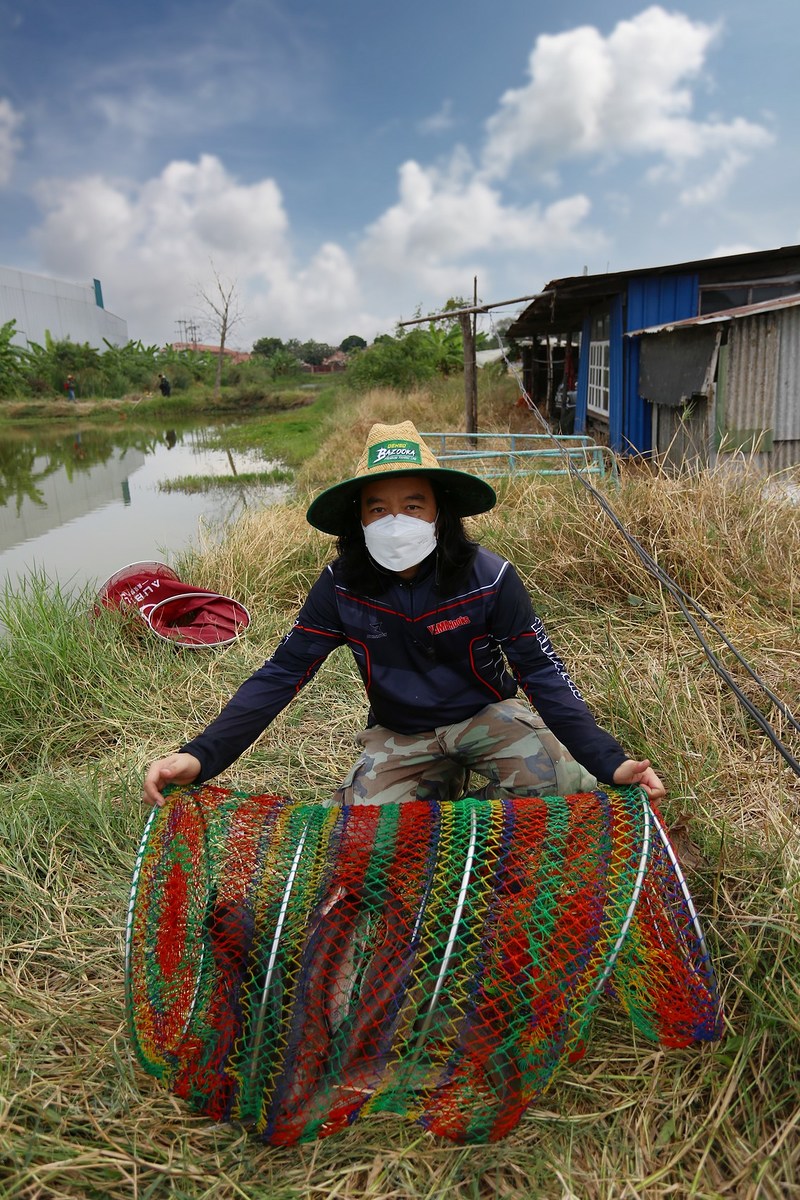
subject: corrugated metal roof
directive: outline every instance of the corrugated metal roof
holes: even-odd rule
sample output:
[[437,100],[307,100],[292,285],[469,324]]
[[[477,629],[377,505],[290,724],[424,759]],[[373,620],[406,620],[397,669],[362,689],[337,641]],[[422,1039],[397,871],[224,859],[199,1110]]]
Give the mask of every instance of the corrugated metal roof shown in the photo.
[[593,275],[570,276],[552,280],[545,285],[545,291],[518,315],[507,333],[512,337],[526,337],[553,329],[565,330],[578,327],[583,316],[594,302],[600,303],[610,296],[627,289],[629,281],[648,277],[692,274],[701,276],[703,284],[769,279],[766,272],[771,265],[779,274],[800,269],[800,245],[793,245],[764,251],[754,251],[649,267],[633,267],[626,270]]
[[628,331],[625,336],[632,337],[669,331],[745,318],[790,308],[800,305],[800,293],[755,303],[744,306],[722,310],[717,312],[635,330]]

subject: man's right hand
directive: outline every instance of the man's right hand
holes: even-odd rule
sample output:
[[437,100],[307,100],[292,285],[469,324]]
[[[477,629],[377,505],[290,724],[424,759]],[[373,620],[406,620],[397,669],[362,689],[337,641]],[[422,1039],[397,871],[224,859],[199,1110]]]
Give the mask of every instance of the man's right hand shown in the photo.
[[143,788],[143,802],[160,806],[164,805],[163,788],[168,784],[186,785],[193,782],[201,772],[201,763],[195,756],[184,752],[177,752],[152,763],[146,772]]

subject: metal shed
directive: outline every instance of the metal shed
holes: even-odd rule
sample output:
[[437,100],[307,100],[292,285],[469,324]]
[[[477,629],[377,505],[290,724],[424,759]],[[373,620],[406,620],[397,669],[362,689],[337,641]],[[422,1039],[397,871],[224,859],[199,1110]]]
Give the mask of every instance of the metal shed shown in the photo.
[[769,474],[800,463],[800,293],[716,313],[632,331],[627,336],[640,345],[638,389],[652,407],[652,442],[654,451],[668,463],[691,461],[703,464],[739,454],[748,454]]
[[[708,461],[715,455],[758,444],[771,469],[797,461],[797,375],[800,340],[795,317],[787,315],[800,295],[800,245],[593,276],[585,275],[552,280],[512,324],[507,335],[524,341],[522,362],[535,360],[536,345],[553,338],[579,353],[574,412],[574,432],[588,432],[617,452],[666,455],[669,462]],[[652,389],[653,380],[667,384],[699,354],[700,364],[672,398],[662,386]],[[525,380],[530,395],[547,409],[553,398],[540,387],[532,369]],[[695,334],[692,322],[721,321],[711,333]],[[651,336],[663,342],[661,347],[650,346]],[[751,315],[756,324],[738,326]],[[700,349],[691,342],[704,339],[707,345]],[[665,350],[656,370],[657,349]]]

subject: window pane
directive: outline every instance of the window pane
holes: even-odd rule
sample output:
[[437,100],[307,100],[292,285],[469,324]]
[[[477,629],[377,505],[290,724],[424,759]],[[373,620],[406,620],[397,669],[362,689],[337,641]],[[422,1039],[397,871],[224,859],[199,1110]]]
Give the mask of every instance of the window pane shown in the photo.
[[731,308],[744,306],[750,302],[750,288],[746,285],[729,287],[709,288],[701,289],[700,298],[700,315],[716,312]]
[[592,340],[589,349],[588,396],[587,401],[589,410],[604,415],[608,415],[609,409],[609,373],[610,351],[608,341],[596,341]]

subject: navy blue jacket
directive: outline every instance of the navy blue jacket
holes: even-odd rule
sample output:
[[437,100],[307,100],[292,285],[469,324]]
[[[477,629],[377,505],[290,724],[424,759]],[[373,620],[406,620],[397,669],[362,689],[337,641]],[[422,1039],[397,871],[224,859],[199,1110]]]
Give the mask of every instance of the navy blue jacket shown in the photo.
[[338,559],[326,568],[311,589],[295,623],[272,656],[240,688],[204,732],[181,748],[201,761],[200,781],[213,777],[233,762],[315,674],[324,660],[335,648],[347,643],[357,663],[370,704],[368,724],[376,723],[403,734],[414,734],[466,720],[488,704],[515,696],[519,686],[550,728],[578,760],[602,781],[610,782],[617,766],[628,756],[616,740],[598,726],[550,642],[519,575],[508,561],[480,547],[470,568],[448,595],[435,586],[435,551],[411,581],[392,576],[385,591],[371,598],[345,587]]

